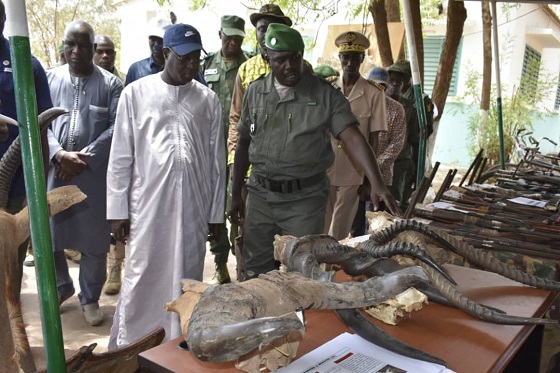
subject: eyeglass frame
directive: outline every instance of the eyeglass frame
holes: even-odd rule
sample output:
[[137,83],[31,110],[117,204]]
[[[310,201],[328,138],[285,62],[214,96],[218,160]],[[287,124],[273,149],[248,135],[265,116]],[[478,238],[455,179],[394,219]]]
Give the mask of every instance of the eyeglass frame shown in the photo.
[[175,56],[177,59],[183,63],[193,63],[200,64],[201,62],[200,56],[198,59],[197,59],[193,57],[186,58],[186,56],[189,54],[182,56],[178,55],[171,47],[163,47],[170,50]]

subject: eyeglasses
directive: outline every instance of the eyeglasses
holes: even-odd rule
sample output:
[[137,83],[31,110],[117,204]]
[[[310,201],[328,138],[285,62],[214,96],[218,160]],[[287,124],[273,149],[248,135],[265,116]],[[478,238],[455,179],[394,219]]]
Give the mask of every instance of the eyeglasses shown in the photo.
[[176,58],[183,63],[198,64],[200,64],[200,55],[191,55],[190,57],[186,57],[189,55],[180,56],[171,48],[167,48],[172,51]]
[[244,38],[240,36],[234,35],[236,36],[228,36],[222,33],[222,40],[227,43],[229,43],[234,42],[238,44],[242,44]]

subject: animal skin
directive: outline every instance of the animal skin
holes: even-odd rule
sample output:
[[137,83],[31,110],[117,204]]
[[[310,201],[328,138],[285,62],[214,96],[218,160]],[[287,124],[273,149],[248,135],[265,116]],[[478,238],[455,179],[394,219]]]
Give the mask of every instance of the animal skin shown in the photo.
[[[421,267],[408,267],[387,275],[369,279],[364,282],[351,282],[345,283],[323,282],[307,278],[296,272],[283,272],[273,271],[244,282],[204,288],[198,281],[188,280],[182,289],[186,292],[177,300],[167,305],[167,309],[179,313],[184,336],[190,349],[200,360],[214,362],[232,361],[237,359],[244,360],[244,356],[257,349],[261,351],[270,348],[270,344],[284,346],[285,342],[284,336],[294,332],[303,333],[303,325],[295,315],[296,309],[331,309],[364,307],[384,301],[421,282],[427,281],[427,277]],[[179,308],[186,305],[184,312]]]
[[[0,268],[4,268],[4,276],[0,276],[0,300],[5,299],[5,304],[0,303],[0,353],[0,372],[17,372],[19,367],[25,372],[34,372],[35,368],[25,329],[21,311],[20,294],[14,291],[14,282],[19,281],[19,273],[18,246],[26,240],[30,233],[28,209],[26,207],[17,214],[12,215],[0,209]],[[87,198],[76,186],[65,186],[51,191],[46,195],[49,207],[49,214],[53,215]]]
[[[425,283],[424,274],[429,276],[431,284],[452,304],[474,316],[490,322],[505,324],[553,324],[555,320],[511,316],[471,301],[459,293],[455,285],[446,278],[446,273],[419,247],[410,243],[390,242],[401,230],[414,230],[442,243],[446,238],[415,222],[405,221],[395,227],[390,227],[378,233],[376,237],[365,242],[361,251],[340,244],[329,235],[313,235],[300,238],[279,238],[275,246],[275,254],[289,272],[284,273],[273,271],[246,282],[210,287],[189,280],[184,287],[185,294],[176,301],[168,305],[168,309],[180,314],[183,333],[191,351],[201,360],[217,362],[236,360],[250,363],[236,365],[249,372],[257,372],[260,365],[266,361],[275,350],[291,351],[288,362],[297,347],[298,338],[294,338],[294,332],[302,333],[301,324],[294,316],[294,308],[323,308],[335,309],[344,322],[356,333],[369,340],[401,354],[445,365],[441,359],[421,352],[393,338],[372,325],[356,308],[361,307],[357,303],[364,303],[363,294],[369,294],[366,303],[376,304],[399,293],[407,288],[403,284],[412,285],[410,274],[401,271],[408,268],[418,271],[420,267],[401,267],[388,258],[396,254],[412,255],[429,265],[422,264],[423,271],[415,273],[417,285]],[[333,274],[322,269],[318,263],[339,264],[346,273],[353,275],[365,275],[370,278],[363,283],[355,282],[340,284],[332,282]],[[560,284],[548,281],[526,280],[533,285],[556,289]],[[352,302],[341,298],[358,296],[362,301]],[[280,364],[275,360],[276,367],[286,363],[286,359]],[[452,244],[448,240],[445,248]],[[315,281],[307,277],[312,277],[321,281]],[[217,309],[216,304],[223,305]]]
[[[19,213],[12,216],[4,210],[7,204],[9,188],[14,174],[21,163],[21,145],[19,135],[13,142],[0,160],[0,232],[0,268],[4,268],[4,276],[0,276],[0,301],[5,299],[5,304],[0,304],[0,345],[7,347],[0,349],[0,372],[5,372],[17,371],[18,366],[25,372],[35,371],[35,367],[28,341],[21,311],[20,296],[20,284],[21,265],[18,259],[18,246],[26,240],[30,233],[28,216],[26,208]],[[53,192],[50,197],[51,213],[56,213],[80,201],[81,196],[79,190]],[[57,117],[67,112],[61,108],[51,108],[40,115],[38,119],[40,129],[45,130],[48,124]],[[18,125],[13,119],[0,115],[0,122],[11,125]],[[77,199],[73,203],[73,198]]]

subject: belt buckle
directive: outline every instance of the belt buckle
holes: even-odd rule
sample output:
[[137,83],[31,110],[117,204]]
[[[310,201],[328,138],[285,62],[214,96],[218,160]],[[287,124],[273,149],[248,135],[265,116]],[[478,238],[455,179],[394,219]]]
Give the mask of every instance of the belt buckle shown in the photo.
[[274,180],[265,179],[266,181],[266,189],[273,192],[282,192],[282,190],[281,183]]

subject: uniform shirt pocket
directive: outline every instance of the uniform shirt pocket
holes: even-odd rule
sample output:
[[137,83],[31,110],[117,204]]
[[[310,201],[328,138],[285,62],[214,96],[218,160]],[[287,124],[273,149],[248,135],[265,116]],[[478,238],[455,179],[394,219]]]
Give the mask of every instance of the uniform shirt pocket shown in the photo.
[[[206,70],[205,73],[204,79],[206,80],[208,87],[208,88],[212,89],[216,88],[214,87],[219,84],[220,76],[219,74],[215,73],[211,74],[207,74],[209,70]],[[210,69],[213,70],[215,69]]]

